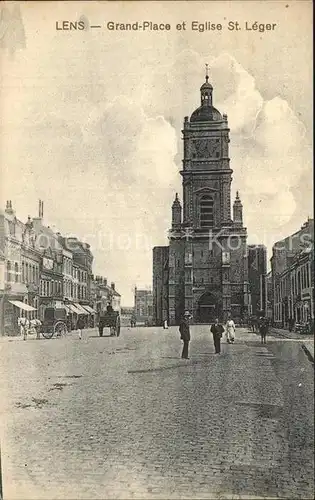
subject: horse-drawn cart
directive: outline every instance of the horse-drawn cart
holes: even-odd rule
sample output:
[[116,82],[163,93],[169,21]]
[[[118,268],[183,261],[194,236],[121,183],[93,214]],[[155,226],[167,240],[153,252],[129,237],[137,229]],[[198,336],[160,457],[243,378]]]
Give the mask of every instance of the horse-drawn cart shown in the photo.
[[104,328],[109,327],[111,336],[117,336],[117,338],[120,334],[120,319],[119,312],[115,311],[114,311],[109,312],[107,311],[102,313],[100,317],[99,324],[99,333],[100,337],[102,337]]
[[55,333],[57,337],[66,334],[68,330],[67,327],[67,321],[66,310],[62,308],[59,309],[50,307],[45,309],[43,325],[42,326],[42,334],[44,338],[48,339],[52,338]]

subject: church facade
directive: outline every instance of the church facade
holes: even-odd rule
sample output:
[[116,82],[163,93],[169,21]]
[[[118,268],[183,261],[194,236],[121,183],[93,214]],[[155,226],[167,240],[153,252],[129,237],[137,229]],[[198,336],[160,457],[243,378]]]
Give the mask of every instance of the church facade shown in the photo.
[[[247,315],[249,306],[248,268],[247,261],[247,232],[243,225],[243,208],[238,192],[232,208],[234,218],[231,218],[231,196],[232,170],[230,166],[229,149],[229,131],[227,115],[222,115],[213,105],[213,88],[207,75],[205,81],[200,89],[201,105],[188,117],[184,118],[183,131],[183,166],[180,173],[182,177],[182,203],[177,193],[172,206],[172,222],[169,234],[169,245],[163,253],[166,260],[160,265],[155,260],[156,249],[153,253],[153,281],[157,283],[157,274],[163,273],[163,290],[156,287],[153,291],[153,307],[158,317],[168,321],[171,326],[177,324],[186,309],[192,314],[194,323],[211,323],[216,317],[224,322],[230,313],[236,321]],[[163,311],[157,310],[157,303],[160,293],[167,297]],[[165,281],[165,270],[167,270],[167,278]]]

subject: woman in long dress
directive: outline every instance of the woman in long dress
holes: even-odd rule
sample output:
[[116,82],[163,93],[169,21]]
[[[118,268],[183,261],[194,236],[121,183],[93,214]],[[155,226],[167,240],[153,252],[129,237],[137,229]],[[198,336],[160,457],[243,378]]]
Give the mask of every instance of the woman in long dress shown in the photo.
[[236,330],[235,324],[233,320],[229,314],[229,316],[225,327],[227,339],[228,344],[229,343],[234,343],[235,337],[235,328]]

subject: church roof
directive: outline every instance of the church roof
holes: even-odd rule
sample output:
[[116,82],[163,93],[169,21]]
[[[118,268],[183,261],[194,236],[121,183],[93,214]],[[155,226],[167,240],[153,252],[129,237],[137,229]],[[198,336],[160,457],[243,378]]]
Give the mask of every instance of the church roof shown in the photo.
[[222,121],[222,116],[220,112],[212,105],[212,97],[213,87],[209,81],[208,70],[208,65],[206,65],[206,73],[205,82],[201,85],[200,89],[201,99],[201,106],[196,109],[191,115],[190,122],[197,122],[218,121]]
[[222,116],[220,112],[215,108],[212,106],[201,106],[195,110],[192,114],[190,120],[191,122],[208,121],[218,121],[222,120]]

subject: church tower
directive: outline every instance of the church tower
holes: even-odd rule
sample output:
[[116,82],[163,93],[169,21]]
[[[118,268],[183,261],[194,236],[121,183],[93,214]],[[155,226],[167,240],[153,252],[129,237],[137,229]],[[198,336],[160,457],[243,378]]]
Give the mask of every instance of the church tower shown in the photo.
[[229,131],[227,115],[222,115],[213,105],[213,88],[209,80],[207,67],[205,80],[200,89],[200,105],[190,117],[185,117],[182,131],[184,147],[183,156],[183,167],[181,171],[183,192],[183,207],[175,200],[172,210],[172,226],[169,239],[169,318],[171,324],[177,324],[185,309],[192,313],[195,322],[208,323],[218,318],[224,322],[230,313],[236,320],[246,314],[248,286],[247,281],[246,230],[243,226],[242,213],[242,206],[238,193],[233,206],[233,221],[231,217],[231,194],[232,172],[229,155]]

